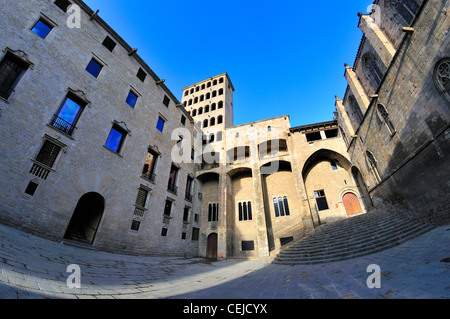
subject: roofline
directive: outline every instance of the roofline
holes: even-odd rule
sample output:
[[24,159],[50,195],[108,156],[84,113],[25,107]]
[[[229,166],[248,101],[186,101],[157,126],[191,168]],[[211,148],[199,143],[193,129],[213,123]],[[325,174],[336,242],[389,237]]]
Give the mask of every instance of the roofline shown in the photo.
[[[104,21],[100,16],[96,15],[94,20],[117,41],[121,45],[128,51],[131,52],[133,49],[125,40]],[[139,55],[136,53],[130,57],[137,59],[136,60],[142,67],[147,73],[149,73],[156,82],[161,81],[161,80],[156,74]],[[75,3],[90,16],[92,16],[96,13],[90,7],[81,0],[71,0]],[[170,97],[177,105],[181,104],[174,94],[170,90],[164,83],[158,84]]]
[[210,81],[217,77],[224,76],[224,75],[227,77],[228,81],[230,84],[233,91],[234,92],[235,90],[230,78],[227,72],[225,72],[220,74],[208,78],[190,85],[182,89],[182,91],[184,91],[192,87],[194,87],[201,83],[205,82]]
[[285,118],[287,117],[290,122],[290,116],[288,115],[281,115],[283,116],[279,116],[267,119],[260,120],[252,122],[241,124],[239,125],[226,128],[226,130],[231,129],[237,128],[245,126],[253,125],[254,124],[263,122],[277,119],[281,118]]
[[317,123],[306,125],[299,126],[291,128],[290,127],[290,132],[292,133],[296,131],[301,131],[308,128],[316,126],[336,125],[338,125],[338,121],[336,120],[332,120],[334,121],[330,121]]

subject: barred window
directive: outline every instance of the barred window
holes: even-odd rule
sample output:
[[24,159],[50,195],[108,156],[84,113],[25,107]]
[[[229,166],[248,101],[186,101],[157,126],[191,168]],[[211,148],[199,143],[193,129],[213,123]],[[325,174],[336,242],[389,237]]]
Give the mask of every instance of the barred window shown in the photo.
[[61,151],[61,147],[53,143],[48,140],[46,140],[40,150],[36,158],[36,161],[47,166],[51,168],[54,164],[60,151]]
[[141,208],[145,208],[146,203],[148,194],[148,192],[146,189],[142,188],[141,187],[138,191],[138,193],[135,205]]
[[8,52],[3,59],[0,64],[0,98],[8,99],[16,86],[27,69],[28,69],[29,65],[14,55]]

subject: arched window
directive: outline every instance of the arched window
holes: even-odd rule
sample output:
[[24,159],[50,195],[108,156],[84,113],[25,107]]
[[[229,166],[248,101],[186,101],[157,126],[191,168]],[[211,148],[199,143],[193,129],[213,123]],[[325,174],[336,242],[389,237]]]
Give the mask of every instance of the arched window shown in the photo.
[[208,121],[206,118],[203,122],[203,126],[204,128],[208,127]]
[[224,82],[224,78],[220,78],[219,81],[219,83],[223,83]]
[[210,122],[210,126],[214,126],[215,124],[215,118],[213,118],[215,117],[211,118]]
[[378,170],[377,162],[374,156],[371,152],[367,151],[366,152],[366,157],[373,175],[374,175],[375,179],[377,182],[378,184],[381,180],[381,177]]
[[212,97],[216,97],[217,95],[217,91],[213,91],[212,93]]
[[190,94],[193,94],[194,93],[194,89],[193,87],[190,91]]
[[188,106],[187,105],[187,101],[184,101],[184,107]]
[[198,110],[198,114],[200,115],[203,114],[203,109],[201,106]]
[[213,83],[213,85],[217,85],[217,80],[214,80]]
[[380,117],[388,129],[391,136],[395,134],[395,129],[389,117],[389,114],[384,106],[385,105],[379,104],[377,106],[378,113]]
[[198,85],[196,88],[196,92],[197,92],[201,89],[200,88]]
[[397,17],[399,16],[409,25],[413,22],[414,18],[418,12],[420,8],[420,4],[418,0],[389,0],[388,3],[393,11],[395,16]]
[[357,124],[358,125],[360,125],[362,121],[363,117],[362,111],[361,110],[354,96],[352,95],[350,95],[348,101],[349,99],[349,104],[351,112],[352,112],[354,117]]
[[188,104],[189,106],[192,105],[192,99],[190,99]]
[[450,58],[444,58],[437,62],[434,72],[434,82],[437,89],[440,93],[444,93],[449,100],[450,100]]
[[367,53],[362,57],[363,67],[364,71],[367,77],[373,80],[373,81],[377,88],[380,85],[383,78],[383,75],[380,70],[376,63],[376,61],[373,55],[369,53]]
[[207,93],[206,95],[206,99],[210,99],[210,93]]
[[207,113],[209,112],[209,105],[206,105],[204,109],[204,112]]
[[196,116],[197,115],[197,111],[195,108],[192,112],[192,116]]
[[218,109],[224,108],[223,107],[223,101],[219,101],[218,104]]
[[213,134],[211,134],[209,138],[209,143],[213,143],[215,139],[215,135]]
[[223,89],[219,89],[219,90],[218,94],[221,95],[223,95],[224,91]]
[[216,109],[216,103],[213,103],[211,106],[211,111],[215,111]]
[[194,104],[198,103],[198,97],[195,97],[194,100]]
[[202,84],[201,88],[202,90],[205,89],[206,85],[205,87],[205,84]]
[[222,124],[223,122],[223,117],[221,114],[219,117],[218,115],[217,124]]
[[200,102],[204,101],[204,95],[201,95],[200,98]]
[[211,86],[211,82],[208,82],[207,84],[207,88],[210,88]]

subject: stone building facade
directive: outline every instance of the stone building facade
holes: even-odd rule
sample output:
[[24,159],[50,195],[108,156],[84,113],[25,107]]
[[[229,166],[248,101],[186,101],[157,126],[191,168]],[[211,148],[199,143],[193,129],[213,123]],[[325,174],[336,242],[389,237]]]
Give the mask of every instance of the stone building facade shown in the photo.
[[[212,258],[259,258],[275,254],[286,245],[314,231],[319,225],[382,209],[402,211],[408,217],[437,225],[449,222],[448,122],[450,109],[449,73],[448,2],[436,0],[376,1],[372,14],[359,14],[359,26],[364,33],[354,66],[344,66],[348,87],[343,98],[336,97],[335,119],[327,122],[292,127],[288,115],[236,126],[233,122],[233,96],[235,89],[228,74],[223,73],[183,88],[181,103],[137,53],[91,9],[79,0],[32,0],[23,2],[4,0],[1,5],[0,70],[0,222],[57,241],[80,242],[100,250],[138,255],[202,256]],[[69,28],[66,23],[72,9],[71,3],[80,7],[81,28]]]

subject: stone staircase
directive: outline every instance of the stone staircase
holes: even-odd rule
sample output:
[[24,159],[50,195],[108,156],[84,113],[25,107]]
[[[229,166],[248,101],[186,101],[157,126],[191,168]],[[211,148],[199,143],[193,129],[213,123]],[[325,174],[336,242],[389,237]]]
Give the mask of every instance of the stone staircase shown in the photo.
[[359,215],[340,221],[318,227],[314,233],[294,243],[280,252],[272,263],[293,265],[296,264],[317,264],[326,263],[350,259],[375,253],[394,247],[423,234],[435,228],[434,226],[419,223],[395,213],[389,212],[373,212],[365,214]]

